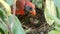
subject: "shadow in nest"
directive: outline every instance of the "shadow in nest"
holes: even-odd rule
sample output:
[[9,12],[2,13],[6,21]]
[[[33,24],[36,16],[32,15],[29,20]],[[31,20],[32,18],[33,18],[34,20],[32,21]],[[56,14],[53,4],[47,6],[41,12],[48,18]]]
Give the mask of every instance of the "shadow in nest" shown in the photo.
[[31,16],[29,16],[29,14],[24,16],[20,16],[20,15],[17,16],[20,21],[21,21],[22,25],[22,27],[26,30],[30,28],[31,29],[30,32],[26,33],[29,34],[47,34],[51,29],[51,25],[50,27],[46,21],[44,14],[44,11],[43,10],[36,7],[37,15],[33,17]]

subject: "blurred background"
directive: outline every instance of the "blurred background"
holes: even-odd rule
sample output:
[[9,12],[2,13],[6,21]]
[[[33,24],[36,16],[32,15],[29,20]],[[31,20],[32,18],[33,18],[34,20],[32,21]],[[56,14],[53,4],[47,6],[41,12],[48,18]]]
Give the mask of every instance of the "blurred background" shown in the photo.
[[[60,34],[60,0],[23,0],[21,1],[21,0],[0,0],[0,34]],[[24,6],[25,7],[24,4],[25,1],[28,4],[28,1],[30,4],[34,4],[35,7],[34,9],[36,11],[36,15],[35,16],[32,15],[31,17],[31,14],[27,12],[29,12],[29,7],[27,7],[28,9],[25,8],[24,10],[26,9],[26,10],[28,10],[28,11],[25,11],[26,12],[26,15],[23,15],[23,16],[19,15],[19,14],[17,15],[17,14],[15,14],[15,12],[16,10],[20,10],[21,8],[19,8],[19,7]],[[30,7],[30,10],[31,10],[31,7]],[[20,4],[22,5],[20,6]],[[12,13],[12,12],[14,12]],[[27,1],[27,2],[26,1]],[[21,3],[22,2],[22,3]],[[18,7],[18,8],[17,7]],[[22,7],[23,8],[23,7]],[[19,13],[19,12],[18,13]]]

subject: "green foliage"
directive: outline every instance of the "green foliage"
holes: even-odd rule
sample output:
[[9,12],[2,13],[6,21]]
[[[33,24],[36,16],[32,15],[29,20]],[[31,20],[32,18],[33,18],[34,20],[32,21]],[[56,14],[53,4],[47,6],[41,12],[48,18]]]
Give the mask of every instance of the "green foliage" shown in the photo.
[[0,8],[4,8],[5,13],[6,11],[7,16],[11,15],[11,10],[10,5],[7,4],[4,0],[0,0],[0,4],[1,2],[0,7]]
[[[10,25],[11,24],[14,24],[12,26],[12,30],[13,34],[25,34],[25,33],[20,22],[16,16],[14,16],[15,18],[14,19],[14,23],[13,21],[13,20],[11,20],[13,16],[12,14],[9,18]],[[12,23],[12,22],[13,22],[13,23]]]
[[0,27],[0,34],[3,33],[1,34],[5,34],[5,33]]
[[49,34],[60,34],[60,32],[55,30],[53,30],[48,33]]
[[[60,7],[60,0],[46,0],[46,2],[45,13],[46,19],[49,25],[53,25],[54,22],[55,27],[53,28],[56,28],[48,33],[49,34],[60,34],[60,9],[59,11]],[[49,22],[49,20],[50,20],[50,21]],[[52,23],[52,21],[53,21],[53,22]],[[51,23],[53,24],[50,24]]]
[[6,14],[5,14],[4,10],[0,9],[0,17],[4,22],[5,17],[6,19]]
[[14,0],[6,0],[6,1],[10,6],[13,5]]
[[59,8],[60,8],[60,0],[54,0],[55,5]]
[[57,16],[60,20],[60,0],[54,0],[54,2],[56,7],[57,15]]
[[[0,0],[0,2],[3,6],[0,6],[0,34],[2,33],[3,34],[5,33],[5,34],[8,34],[9,31],[7,24],[8,23],[9,26],[10,26],[12,34],[26,34],[23,28],[22,28],[22,26],[19,20],[18,20],[18,18],[15,16],[11,14],[11,8],[10,7],[13,4],[13,0],[6,0],[6,2],[2,0]],[[54,28],[56,29],[49,32],[48,34],[60,34],[60,0],[46,0],[46,6],[45,6],[45,17],[46,17],[47,22],[49,25],[52,25],[54,23],[55,26]],[[33,3],[34,3],[37,7],[42,8],[42,0],[32,0]],[[8,17],[8,22],[6,22],[6,20],[5,19],[7,19],[7,17]],[[15,17],[13,18],[13,16]],[[2,7],[4,7],[2,8]],[[9,7],[7,8],[7,7]],[[4,9],[4,8],[6,8]],[[10,14],[10,15],[9,14]],[[9,16],[8,16],[9,15]]]
[[32,0],[32,1],[38,8],[42,8],[42,0]]
[[[15,15],[14,22],[12,21],[14,20],[11,20],[13,16],[12,14],[11,17],[10,15],[8,20],[11,26],[12,23],[14,24],[10,27],[12,27],[12,30],[13,34],[25,34],[25,33],[22,27],[20,22],[19,21]],[[0,28],[2,28],[4,32],[7,32],[8,30],[4,24],[0,22]]]
[[[5,34],[8,34],[9,31],[9,34],[11,30],[12,34],[26,34],[23,28],[22,27],[21,23],[20,22],[16,16],[13,15],[9,12],[11,12],[11,8],[10,7],[4,0],[0,0],[0,4],[1,2],[2,6],[0,6],[0,34],[3,34],[2,30],[3,31],[4,31]],[[8,15],[9,13],[10,15],[8,17]],[[14,16],[14,18],[12,17]],[[3,7],[3,8],[2,9],[2,7]],[[8,7],[8,8],[7,9],[7,7]],[[5,8],[5,9],[4,10],[4,8]],[[7,11],[7,12],[6,13],[6,11]],[[7,14],[7,13],[8,13],[8,14]]]

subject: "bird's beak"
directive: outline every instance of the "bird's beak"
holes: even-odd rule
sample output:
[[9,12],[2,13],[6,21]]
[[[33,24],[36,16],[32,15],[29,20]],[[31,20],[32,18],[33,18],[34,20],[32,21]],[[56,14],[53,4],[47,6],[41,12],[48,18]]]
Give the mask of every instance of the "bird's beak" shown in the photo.
[[30,13],[32,16],[36,16],[36,12],[34,8],[31,12],[30,10]]

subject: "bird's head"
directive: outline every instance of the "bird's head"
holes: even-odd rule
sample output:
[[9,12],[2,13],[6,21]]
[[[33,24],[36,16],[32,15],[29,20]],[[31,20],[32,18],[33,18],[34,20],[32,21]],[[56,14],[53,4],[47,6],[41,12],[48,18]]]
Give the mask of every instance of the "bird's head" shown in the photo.
[[25,6],[25,10],[29,12],[32,16],[35,16],[36,15],[35,6],[34,4],[29,1],[26,1]]
[[16,3],[16,14],[19,15],[17,14],[21,15],[25,15],[25,12],[31,14],[33,16],[37,15],[36,14],[35,7],[35,5],[28,0],[17,0]]

